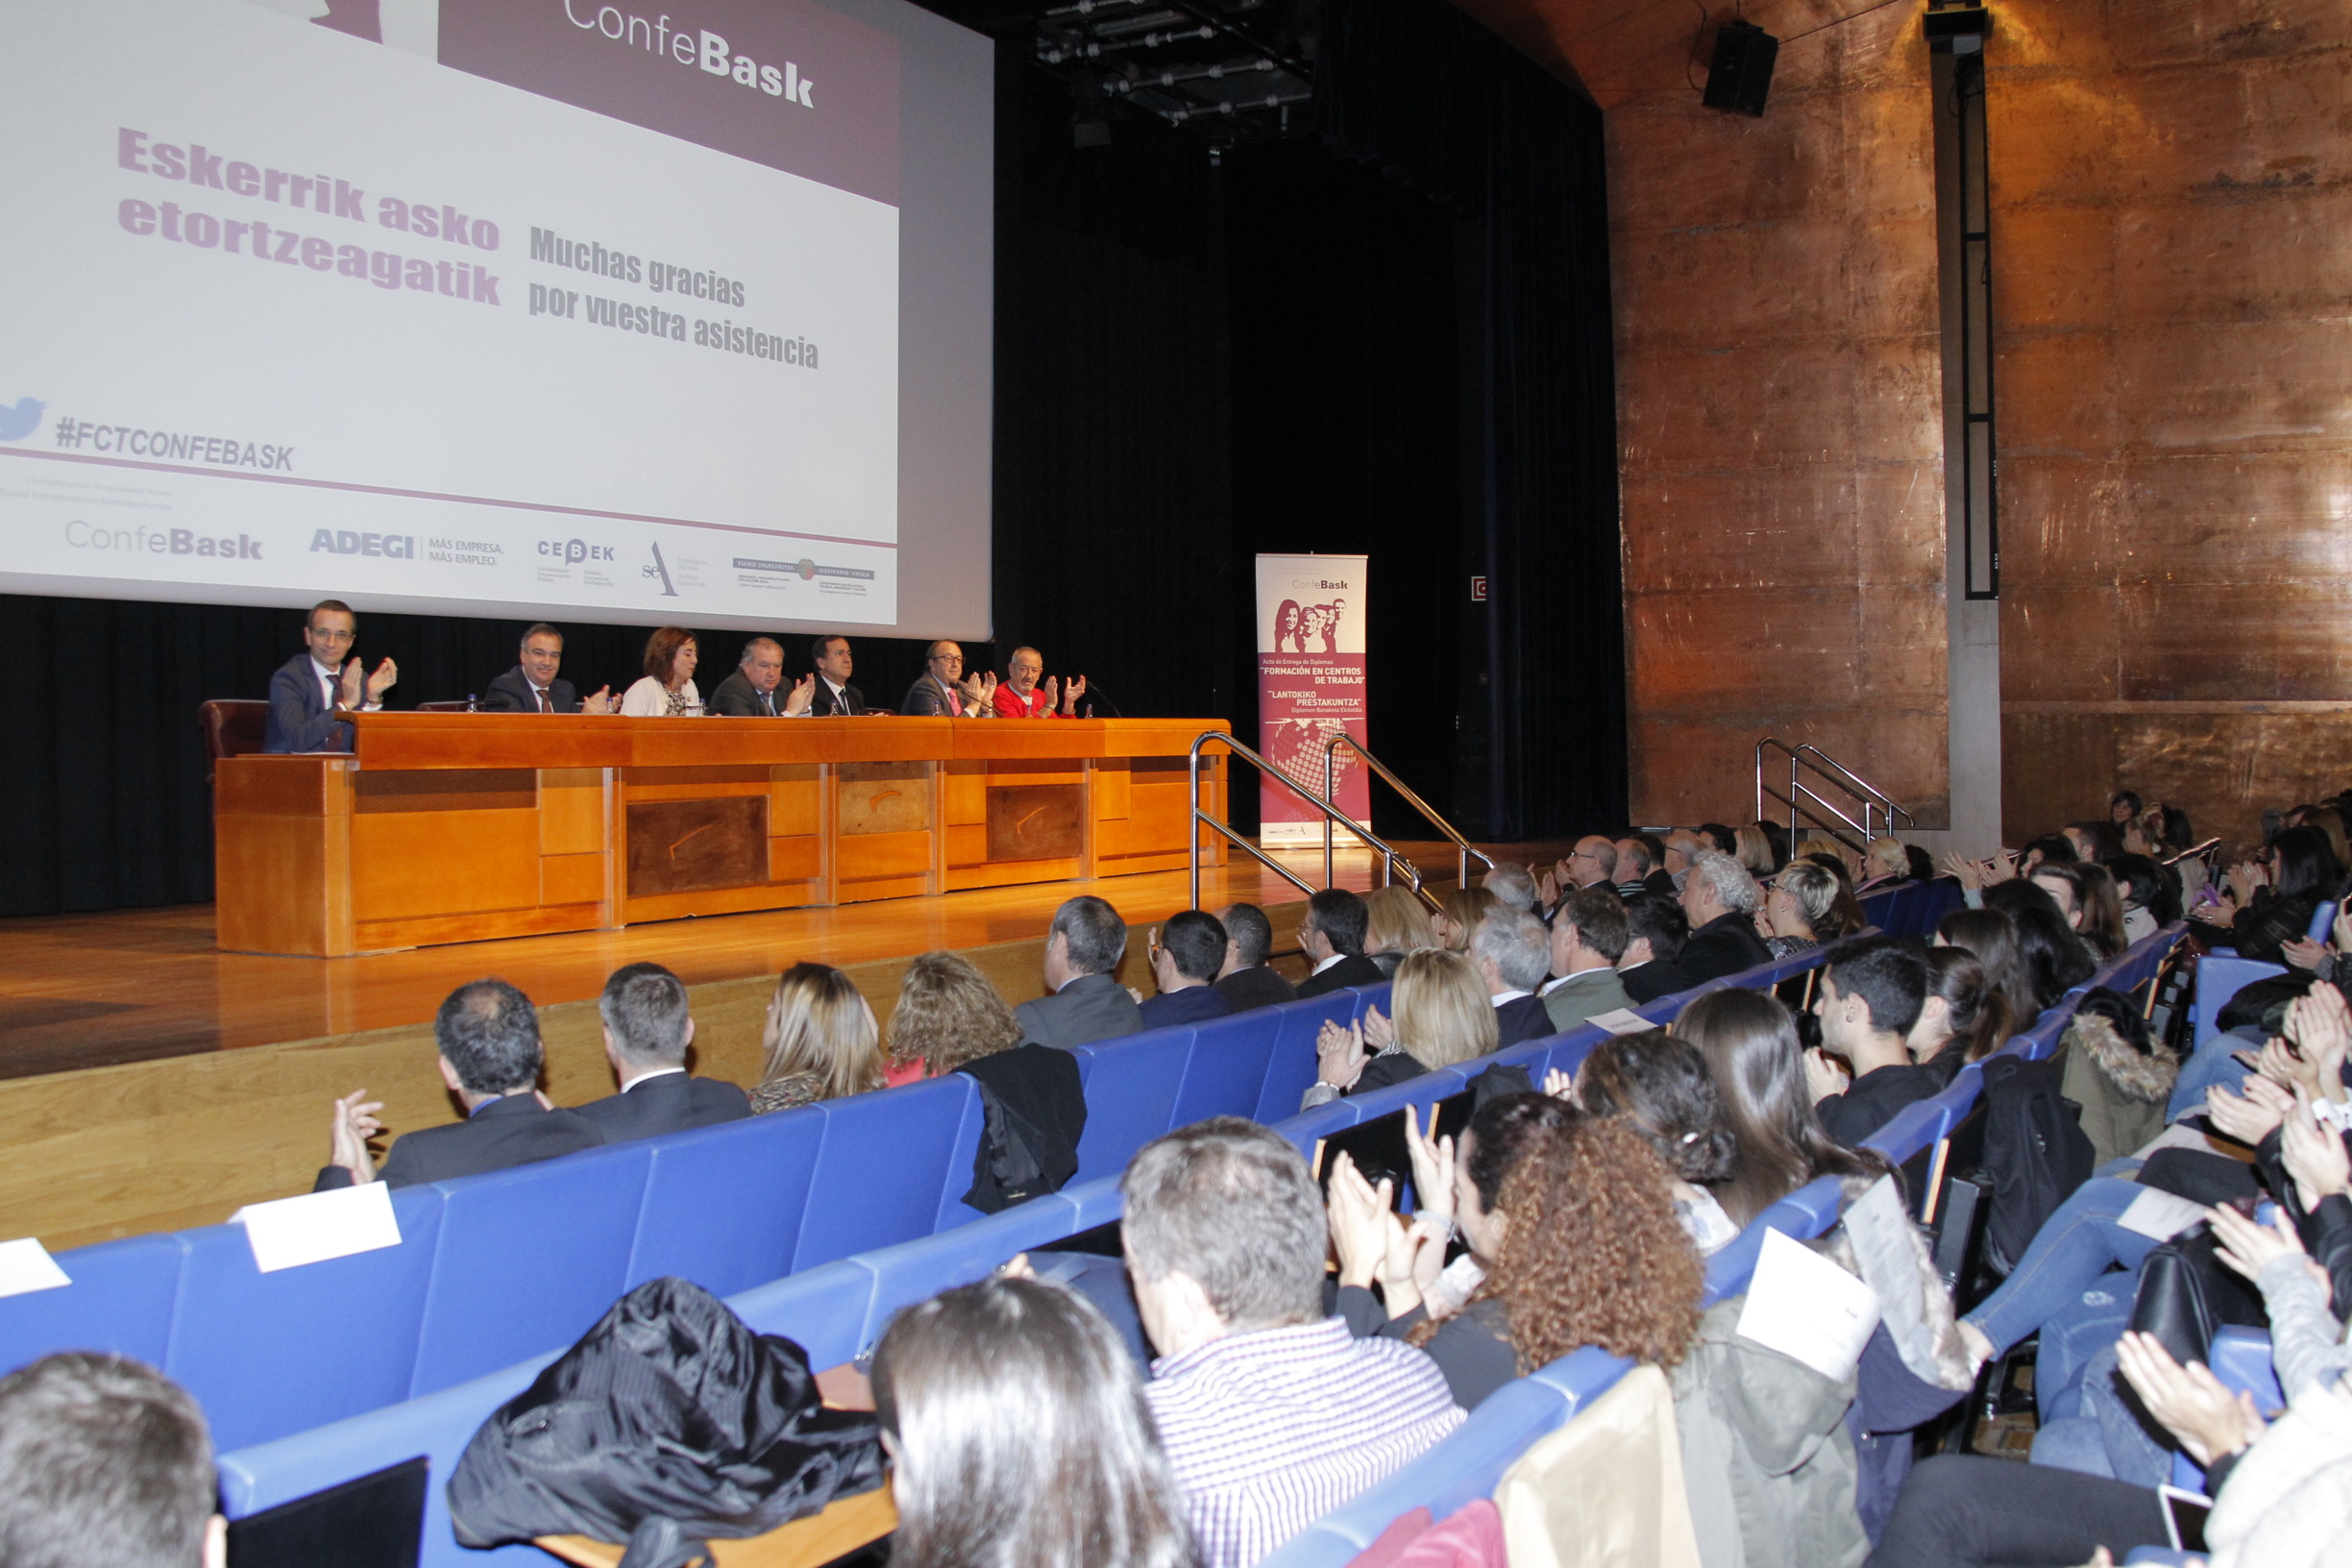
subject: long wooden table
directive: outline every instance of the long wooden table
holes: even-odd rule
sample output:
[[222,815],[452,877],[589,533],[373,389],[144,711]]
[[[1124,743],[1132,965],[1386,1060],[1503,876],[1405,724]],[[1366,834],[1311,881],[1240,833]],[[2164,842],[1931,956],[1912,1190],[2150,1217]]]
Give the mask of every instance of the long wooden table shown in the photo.
[[[1190,827],[1188,752],[1202,730],[1228,731],[1220,720],[675,719],[449,713],[359,714],[354,753],[224,758],[215,772],[217,943],[227,950],[319,956],[620,926],[680,917],[841,903],[1184,868]],[[1222,813],[1226,781],[1222,752],[1203,757],[1204,803]],[[1222,842],[1209,836],[1203,852],[1221,865]]]

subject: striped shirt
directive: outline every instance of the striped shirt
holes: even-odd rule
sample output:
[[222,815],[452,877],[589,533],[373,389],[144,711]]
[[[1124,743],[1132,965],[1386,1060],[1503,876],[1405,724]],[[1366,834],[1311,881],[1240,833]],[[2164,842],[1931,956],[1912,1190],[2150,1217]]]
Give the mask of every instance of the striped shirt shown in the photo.
[[1198,1547],[1200,1568],[1247,1568],[1316,1519],[1353,1499],[1451,1433],[1464,1418],[1437,1366],[1422,1351],[1397,1340],[1351,1337],[1343,1319],[1334,1319],[1223,1337],[1157,1363],[1146,1393]]

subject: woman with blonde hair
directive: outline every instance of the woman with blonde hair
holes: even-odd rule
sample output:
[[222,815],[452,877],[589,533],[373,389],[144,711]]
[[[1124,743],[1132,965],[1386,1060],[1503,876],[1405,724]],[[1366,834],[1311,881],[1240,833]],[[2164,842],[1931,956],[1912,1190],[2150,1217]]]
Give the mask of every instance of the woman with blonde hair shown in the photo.
[[1776,959],[1783,959],[1849,935],[1839,905],[1842,898],[1850,900],[1834,873],[1815,861],[1798,859],[1782,870],[1770,883],[1762,914],[1767,944]]
[[1318,1040],[1318,1081],[1302,1096],[1302,1110],[1346,1095],[1407,1081],[1430,1070],[1491,1054],[1498,1048],[1499,1029],[1490,996],[1467,959],[1457,953],[1432,948],[1409,953],[1400,962],[1392,990],[1393,1017],[1384,1017],[1377,1007],[1367,1007],[1361,1020],[1345,1025],[1326,1019]]
[[1022,1029],[989,979],[968,961],[952,951],[935,951],[919,955],[909,964],[888,1031],[888,1073],[894,1086],[956,1070],[968,1062],[1012,1048],[1021,1042]]
[[1444,898],[1442,911],[1431,919],[1437,944],[1452,952],[1464,952],[1481,920],[1498,902],[1494,894],[1484,888],[1458,888]]
[[1385,977],[1393,977],[1399,963],[1409,952],[1441,946],[1428,911],[1414,893],[1405,887],[1391,886],[1366,895],[1368,920],[1364,949]]
[[769,1006],[763,1033],[764,1071],[750,1097],[754,1115],[880,1090],[886,1085],[873,1013],[854,985],[841,969],[814,963],[799,963],[781,974]]
[[1735,835],[1735,854],[1740,863],[1760,882],[1768,878],[1778,869],[1771,841],[1761,823],[1751,823],[1737,829]]

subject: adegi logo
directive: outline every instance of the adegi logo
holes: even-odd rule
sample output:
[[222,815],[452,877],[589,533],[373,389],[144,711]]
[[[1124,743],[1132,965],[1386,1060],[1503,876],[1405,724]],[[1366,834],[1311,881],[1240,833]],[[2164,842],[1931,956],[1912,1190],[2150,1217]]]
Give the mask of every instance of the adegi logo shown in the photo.
[[537,551],[540,555],[560,560],[568,565],[593,561],[611,561],[615,559],[615,547],[591,544],[576,538],[564,541],[543,540],[538,543]]
[[319,528],[315,531],[309,547],[310,551],[389,558],[415,559],[416,542],[413,536]]

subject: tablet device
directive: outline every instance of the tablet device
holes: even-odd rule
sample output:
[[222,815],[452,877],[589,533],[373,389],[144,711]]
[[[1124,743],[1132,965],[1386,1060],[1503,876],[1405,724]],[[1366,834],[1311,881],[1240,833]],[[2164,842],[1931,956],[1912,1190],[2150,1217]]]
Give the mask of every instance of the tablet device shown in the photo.
[[230,1568],[417,1568],[429,1476],[429,1459],[422,1456],[230,1522],[226,1553]]
[[2206,1519],[2213,1506],[2212,1498],[2168,1484],[2158,1487],[2160,1503],[2166,1517],[2168,1545],[2175,1551],[2203,1553],[2207,1550],[2204,1531]]

